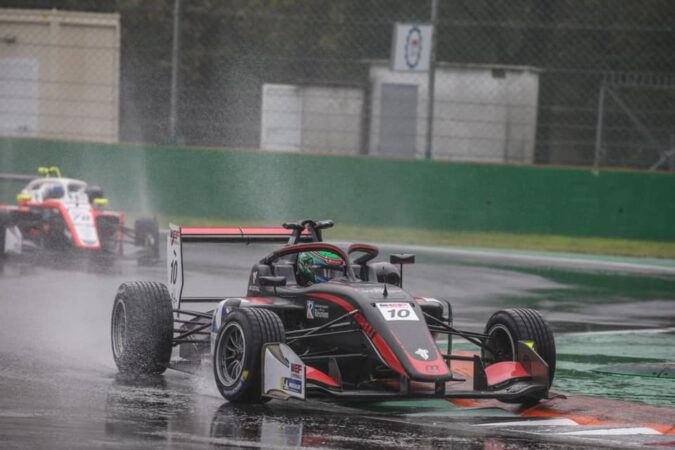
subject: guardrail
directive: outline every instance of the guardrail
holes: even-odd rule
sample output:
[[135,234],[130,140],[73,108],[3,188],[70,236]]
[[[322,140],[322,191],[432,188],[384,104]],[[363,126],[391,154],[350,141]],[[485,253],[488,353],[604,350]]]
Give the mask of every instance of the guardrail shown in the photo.
[[[420,161],[252,151],[237,151],[164,146],[116,145],[0,138],[0,165],[3,172],[30,174],[40,165],[58,165],[66,176],[81,178],[103,187],[113,206],[132,211],[151,211],[157,214],[275,222],[306,217],[324,217],[348,224],[474,231],[489,231],[626,238],[663,241],[675,239],[675,177],[671,174],[624,171],[593,171],[584,169]],[[19,186],[10,189],[7,183],[1,183],[2,201],[13,201]]]

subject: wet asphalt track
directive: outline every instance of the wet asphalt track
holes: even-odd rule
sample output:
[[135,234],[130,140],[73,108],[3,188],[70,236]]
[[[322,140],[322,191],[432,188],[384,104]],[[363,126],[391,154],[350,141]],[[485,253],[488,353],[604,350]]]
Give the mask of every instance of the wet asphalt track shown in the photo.
[[[580,427],[572,423],[551,421],[535,424],[508,411],[492,407],[475,409],[457,408],[443,401],[419,402],[346,407],[312,401],[306,403],[274,401],[265,406],[237,407],[228,404],[218,395],[209,372],[198,378],[171,371],[155,379],[131,380],[118,376],[110,352],[109,333],[110,311],[117,286],[125,280],[165,280],[164,267],[140,268],[132,261],[121,261],[103,271],[83,261],[68,265],[42,259],[5,263],[0,281],[0,448],[167,448],[244,447],[282,448],[303,446],[353,448],[568,448],[572,446],[609,447],[672,443],[675,437],[652,435],[638,427],[608,435],[604,432],[579,434]],[[555,328],[562,356],[555,388],[621,399],[642,399],[652,404],[675,407],[675,380],[650,378],[598,375],[589,371],[600,364],[603,351],[607,363],[674,360],[675,333],[638,333],[639,338],[627,338],[622,330],[675,328],[675,274],[670,271],[647,271],[559,263],[536,260],[458,253],[418,253],[418,264],[405,270],[405,288],[421,296],[444,296],[453,300],[456,324],[479,331],[493,310],[518,304],[541,309]],[[211,294],[242,295],[250,265],[267,252],[264,247],[186,250],[186,295]],[[666,420],[675,423],[675,410],[665,408]],[[584,432],[598,429],[583,427]]]

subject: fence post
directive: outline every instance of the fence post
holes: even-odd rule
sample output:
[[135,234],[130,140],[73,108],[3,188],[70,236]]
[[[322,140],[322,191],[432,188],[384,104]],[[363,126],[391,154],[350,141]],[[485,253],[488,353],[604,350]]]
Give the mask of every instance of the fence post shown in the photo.
[[176,144],[177,108],[178,67],[178,62],[180,47],[180,12],[181,0],[174,0],[173,36],[172,52],[171,75],[170,109],[169,126],[169,135],[170,143]]
[[438,17],[438,0],[431,0],[431,14],[432,34],[430,54],[430,60],[428,76],[427,97],[427,121],[426,138],[425,159],[430,160],[432,157],[433,121],[434,117],[434,101],[435,81],[436,59],[437,25]]
[[600,88],[598,104],[598,115],[596,129],[595,155],[594,160],[594,170],[598,171],[601,157],[603,123],[604,121],[604,105],[605,91],[606,87],[605,85],[605,81],[603,78]]

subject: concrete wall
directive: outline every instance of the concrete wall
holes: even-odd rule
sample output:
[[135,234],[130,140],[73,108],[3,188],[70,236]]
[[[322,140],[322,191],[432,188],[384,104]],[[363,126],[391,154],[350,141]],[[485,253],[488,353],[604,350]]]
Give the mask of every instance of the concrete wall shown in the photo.
[[0,74],[0,135],[28,136],[113,143],[118,141],[120,27],[118,14],[89,13],[49,10],[0,9]]
[[[156,146],[148,147],[124,145],[83,144],[25,139],[0,139],[0,172],[34,173],[37,165],[60,165],[64,175],[84,179],[103,186],[113,206],[132,211],[150,211],[167,215],[264,220],[272,224],[305,217],[330,218],[339,223],[455,230],[514,232],[659,240],[675,240],[675,175],[659,173],[618,171],[602,171],[596,174],[589,170],[527,166],[435,162],[268,152],[243,152]],[[0,198],[11,202],[21,186],[0,183]]]
[[358,154],[361,146],[361,134],[364,94],[362,89],[332,86],[310,86],[266,84],[262,88],[261,148],[267,150],[276,150],[346,154]]
[[[539,76],[535,69],[523,67],[449,64],[440,63],[436,72],[434,103],[433,158],[437,160],[511,162],[533,162],[536,131]],[[370,152],[375,155],[387,153],[381,146],[380,121],[387,113],[381,109],[382,89],[383,84],[417,85],[418,97],[417,109],[414,113],[417,122],[415,134],[415,155],[421,158],[424,154],[426,134],[428,90],[426,73],[395,72],[390,69],[388,63],[383,61],[371,63],[370,75],[372,91],[370,138]]]

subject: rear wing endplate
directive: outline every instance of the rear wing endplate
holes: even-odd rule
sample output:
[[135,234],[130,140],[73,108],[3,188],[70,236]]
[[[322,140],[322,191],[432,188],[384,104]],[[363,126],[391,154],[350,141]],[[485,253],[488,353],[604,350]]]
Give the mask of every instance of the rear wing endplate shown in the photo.
[[[198,303],[205,303],[223,300],[220,298],[186,298],[182,297],[184,279],[183,274],[183,254],[182,247],[183,243],[236,243],[242,244],[261,243],[288,243],[293,235],[293,230],[280,227],[181,227],[170,223],[167,238],[167,261],[168,287],[174,310],[180,309],[181,302]],[[296,239],[300,242],[313,242],[313,236],[308,230],[304,230]]]

